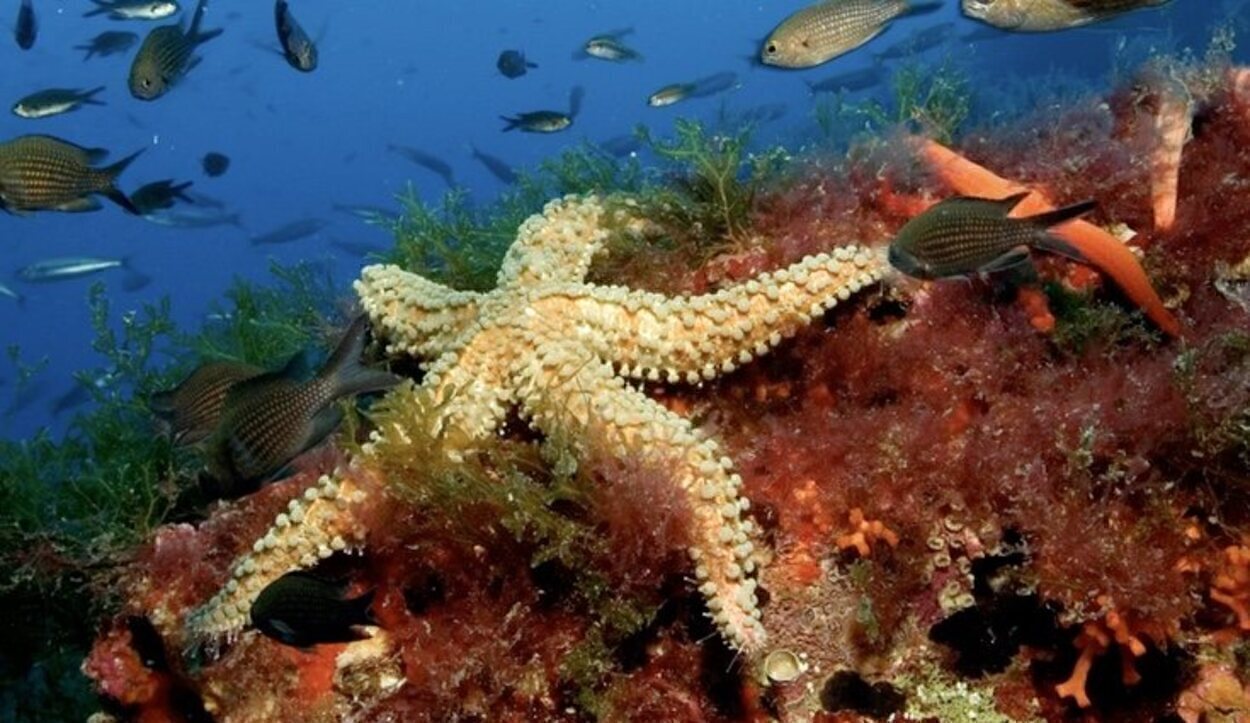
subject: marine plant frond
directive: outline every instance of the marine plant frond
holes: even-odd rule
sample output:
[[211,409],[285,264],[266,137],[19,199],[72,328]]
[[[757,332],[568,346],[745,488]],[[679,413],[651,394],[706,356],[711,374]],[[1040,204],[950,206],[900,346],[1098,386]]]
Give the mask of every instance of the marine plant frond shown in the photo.
[[891,80],[891,98],[887,103],[873,98],[862,102],[851,102],[840,96],[817,104],[815,118],[824,138],[834,138],[841,132],[860,130],[876,135],[902,124],[944,143],[950,143],[957,135],[970,115],[973,104],[972,86],[967,74],[949,57],[937,64],[906,63],[896,71]]
[[664,226],[687,227],[706,241],[740,240],[749,236],[751,210],[755,195],[764,179],[759,173],[747,173],[749,164],[748,150],[751,134],[749,126],[730,133],[711,133],[697,120],[679,119],[675,122],[673,138],[657,139],[644,129],[639,130],[640,135],[658,157],[668,162],[672,172],[667,185],[652,190],[649,194]]
[[181,346],[192,351],[197,360],[233,360],[269,367],[275,366],[309,344],[326,328],[327,320],[335,317],[334,301],[339,295],[329,271],[322,265],[303,262],[292,265],[271,262],[269,272],[275,284],[268,285],[240,278],[235,279],[225,295],[225,303],[214,305],[208,322],[200,332],[183,338]]

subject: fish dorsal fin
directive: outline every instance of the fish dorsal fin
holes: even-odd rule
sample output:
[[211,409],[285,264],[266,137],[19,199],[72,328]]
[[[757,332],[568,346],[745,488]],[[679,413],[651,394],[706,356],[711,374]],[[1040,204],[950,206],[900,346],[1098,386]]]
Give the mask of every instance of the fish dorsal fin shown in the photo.
[[86,164],[93,165],[103,161],[110,153],[108,149],[102,148],[85,147],[58,137],[47,134],[32,134],[31,137],[58,144],[71,148],[81,153]]
[[968,196],[953,196],[942,201],[935,207],[952,211],[961,211],[978,215],[1005,217],[1030,193],[1027,191],[1000,199],[996,199]]

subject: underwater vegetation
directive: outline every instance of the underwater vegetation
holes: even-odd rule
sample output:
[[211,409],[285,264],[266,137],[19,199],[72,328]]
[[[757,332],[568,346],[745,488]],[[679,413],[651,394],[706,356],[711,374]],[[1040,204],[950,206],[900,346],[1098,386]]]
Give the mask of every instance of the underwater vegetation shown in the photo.
[[[368,267],[355,287],[391,371],[411,378],[294,464],[293,475],[227,503],[185,497],[195,466],[152,432],[144,400],[207,358],[272,366],[328,331],[338,298],[311,269],[279,270],[279,289],[239,285],[202,335],[177,335],[159,305],[114,323],[98,294],[97,349],[125,383],[106,387],[66,443],[39,440],[5,449],[0,491],[18,513],[4,534],[5,599],[70,617],[78,639],[104,620],[84,666],[109,720],[361,720],[1214,721],[1250,716],[1250,240],[1250,81],[1218,59],[1145,70],[1122,87],[992,129],[968,128],[959,109],[891,116],[889,123],[940,118],[861,139],[847,153],[813,158],[750,157],[744,139],[689,124],[650,145],[670,165],[655,173],[581,149],[553,160],[487,210],[454,193],[434,209],[407,198],[387,263]],[[990,187],[988,178],[1032,191],[1033,203],[1099,200],[1086,220],[1130,251],[1163,311],[1143,304],[1110,266],[1037,256],[1038,283],[911,281],[885,267],[885,246],[907,221],[946,196]],[[250,605],[273,580],[299,568],[342,582],[345,599],[371,599],[372,635],[359,641],[292,648],[249,628]],[[946,142],[958,168],[938,163],[912,133]],[[183,364],[158,370],[151,359],[166,344]],[[1188,123],[1178,158],[1166,125]],[[906,107],[931,107],[921,80]],[[1183,114],[1156,94],[1184,91]],[[34,482],[62,478],[50,500]]]

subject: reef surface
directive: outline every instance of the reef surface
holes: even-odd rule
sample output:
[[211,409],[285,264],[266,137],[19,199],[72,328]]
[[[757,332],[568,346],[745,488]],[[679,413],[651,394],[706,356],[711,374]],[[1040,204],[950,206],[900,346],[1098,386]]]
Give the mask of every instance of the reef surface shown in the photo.
[[[755,199],[749,232],[695,266],[645,239],[665,233],[631,214],[594,228],[634,239],[626,245],[593,235],[594,252],[554,268],[573,269],[554,311],[527,297],[505,299],[517,316],[484,345],[502,355],[535,338],[560,354],[533,357],[539,371],[509,376],[492,367],[448,387],[437,383],[461,358],[411,372],[422,384],[393,393],[368,415],[373,428],[304,457],[297,474],[238,501],[217,504],[204,522],[162,527],[125,575],[124,606],[84,665],[115,716],[146,720],[556,720],[1235,721],[1250,718],[1250,161],[1250,94],[1243,69],[1148,69],[1117,91],[958,140],[957,153],[1058,203],[1097,198],[1091,220],[1134,248],[1180,334],[1164,334],[1096,271],[1063,259],[1037,258],[1044,293],[980,280],[920,284],[879,271],[880,251],[909,216],[955,190],[905,142],[868,142],[839,159],[811,159],[786,186]],[[353,592],[375,589],[378,626],[366,640],[294,650],[246,628],[248,577],[315,565],[350,579]],[[387,354],[458,354],[462,330],[485,333],[474,317],[500,296],[420,298],[395,271],[372,268],[358,286]],[[527,408],[524,396],[551,379],[592,380],[611,405],[543,390]],[[456,389],[476,383],[509,391],[457,411]],[[637,316],[662,317],[658,299],[682,299],[668,329]],[[285,544],[291,522],[318,528],[315,539]],[[611,216],[594,200],[548,210]],[[394,305],[425,309],[404,333]],[[798,292],[827,296],[777,311]],[[603,413],[636,431],[618,439]],[[548,267],[507,268],[500,280]],[[729,505],[721,526],[703,514]],[[549,314],[535,330],[518,320]]]

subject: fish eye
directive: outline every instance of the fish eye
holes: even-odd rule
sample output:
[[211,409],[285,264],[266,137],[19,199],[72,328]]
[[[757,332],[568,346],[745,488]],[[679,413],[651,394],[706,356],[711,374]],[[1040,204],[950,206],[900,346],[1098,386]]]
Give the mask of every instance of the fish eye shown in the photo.
[[766,52],[769,54],[775,54],[777,51],[777,47],[775,43],[769,43],[766,48]]

